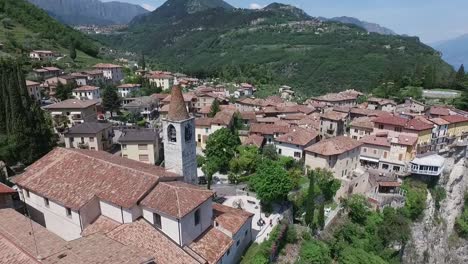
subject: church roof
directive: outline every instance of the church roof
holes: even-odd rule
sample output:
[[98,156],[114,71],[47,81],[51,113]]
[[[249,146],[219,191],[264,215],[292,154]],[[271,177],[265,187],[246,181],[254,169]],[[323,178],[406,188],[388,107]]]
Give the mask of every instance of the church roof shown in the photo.
[[171,99],[169,108],[168,119],[172,121],[180,121],[184,120],[189,119],[189,117],[184,100],[184,98],[180,87],[175,85],[172,89],[171,95]]

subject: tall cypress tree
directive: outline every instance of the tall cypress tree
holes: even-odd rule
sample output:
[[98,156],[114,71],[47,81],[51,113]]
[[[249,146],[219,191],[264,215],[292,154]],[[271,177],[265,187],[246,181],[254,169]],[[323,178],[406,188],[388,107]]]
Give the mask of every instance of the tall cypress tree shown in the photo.
[[51,120],[47,115],[28,94],[24,76],[19,63],[12,60],[0,61],[0,94],[2,95],[0,100],[2,109],[0,112],[0,133],[2,136],[0,139],[0,160],[4,160],[10,163],[19,162],[30,164],[52,149],[55,143],[55,137],[52,130]]
[[315,172],[311,169],[308,174],[309,180],[309,186],[306,204],[306,210],[305,221],[308,227],[309,226],[314,232],[315,226],[314,221],[315,201],[315,195],[314,191],[315,187]]
[[461,84],[465,79],[465,74],[466,74],[465,72],[464,65],[462,64],[457,72],[455,77],[455,81],[457,85]]

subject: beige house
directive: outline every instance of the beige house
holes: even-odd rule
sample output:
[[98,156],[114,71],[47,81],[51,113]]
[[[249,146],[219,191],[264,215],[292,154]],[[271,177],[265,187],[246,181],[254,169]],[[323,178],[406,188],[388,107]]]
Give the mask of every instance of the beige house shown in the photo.
[[66,148],[77,148],[94,150],[99,151],[104,151],[108,150],[112,146],[113,130],[111,123],[86,122],[81,124],[74,126],[68,129],[68,131],[64,133],[65,140],[65,144]]
[[202,149],[205,149],[207,140],[210,135],[220,129],[225,128],[230,128],[232,127],[235,111],[229,110],[222,110],[216,114],[214,118],[199,118],[195,119],[195,130],[197,146]]
[[111,64],[100,63],[95,65],[92,67],[96,70],[102,71],[104,78],[109,81],[113,83],[118,83],[122,80],[124,79],[123,71],[122,70],[122,66],[113,64]]
[[386,135],[384,136],[368,135],[358,140],[363,144],[361,147],[360,157],[361,165],[365,167],[368,167],[376,169],[381,167],[380,162],[383,158],[389,159],[391,146],[390,141]]
[[356,118],[351,121],[350,126],[350,131],[349,133],[351,138],[358,140],[359,140],[365,136],[369,135],[373,133],[374,125],[373,121],[372,123],[373,118],[367,117],[358,117],[360,118]]
[[368,98],[367,103],[368,104],[367,109],[374,110],[379,110],[387,112],[392,113],[396,110],[396,105],[395,101],[388,99],[372,97],[370,98]]
[[44,107],[44,109],[50,113],[54,122],[57,128],[57,125],[66,124],[66,127],[72,127],[72,126],[86,122],[97,122],[97,111],[96,107],[97,101],[92,100],[88,100],[69,99]]
[[151,129],[136,129],[134,130],[127,130],[123,132],[118,141],[121,145],[121,153],[122,157],[150,164],[155,164],[159,161],[160,155],[159,155],[161,148],[158,132]]
[[26,84],[29,96],[34,100],[40,102],[42,97],[41,94],[41,90],[40,83],[35,82],[27,80],[26,79]]
[[293,158],[297,160],[304,160],[304,150],[308,147],[317,142],[319,136],[318,132],[312,129],[297,128],[293,128],[291,132],[278,137],[275,140],[276,149],[280,155]]
[[91,86],[85,85],[86,86],[81,86],[75,89],[73,89],[72,93],[74,97],[78,99],[89,100],[97,100],[101,98],[100,88],[95,86]]
[[320,135],[324,138],[334,137],[344,135],[345,129],[345,121],[348,115],[348,114],[340,112],[334,111],[328,111],[321,115],[320,120]]
[[[356,173],[359,165],[360,148],[362,143],[349,137],[339,136],[323,140],[307,148],[306,149],[305,165],[307,170],[312,169],[320,168],[329,170],[333,173],[334,177],[342,182],[341,188],[337,192],[336,198],[345,197],[349,194],[356,193],[352,190],[355,188],[361,188],[361,185],[367,185],[364,174]],[[364,180],[360,178],[364,176]]]
[[30,52],[29,57],[34,60],[41,61],[47,60],[51,60],[55,58],[55,55],[53,51],[45,50],[34,50]]
[[174,76],[168,74],[160,73],[156,73],[148,76],[149,83],[156,86],[156,87],[160,87],[163,91],[171,89],[174,84]]

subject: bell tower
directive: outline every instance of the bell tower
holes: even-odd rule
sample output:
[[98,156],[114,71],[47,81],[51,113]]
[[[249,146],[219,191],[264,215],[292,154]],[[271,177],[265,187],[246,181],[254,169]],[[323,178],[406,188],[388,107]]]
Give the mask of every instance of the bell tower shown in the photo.
[[184,177],[184,182],[192,184],[198,184],[196,153],[195,128],[195,117],[189,117],[180,86],[175,86],[172,88],[168,116],[163,121],[164,154],[165,158],[165,168],[169,171],[176,173]]

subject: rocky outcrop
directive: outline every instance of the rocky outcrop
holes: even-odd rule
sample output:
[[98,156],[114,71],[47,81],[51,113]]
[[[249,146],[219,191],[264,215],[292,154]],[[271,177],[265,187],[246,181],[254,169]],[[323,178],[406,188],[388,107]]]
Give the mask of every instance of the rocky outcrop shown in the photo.
[[448,159],[445,170],[438,183],[446,190],[446,198],[441,202],[439,211],[436,209],[433,196],[429,192],[426,203],[427,207],[422,220],[414,224],[412,228],[412,236],[410,241],[405,248],[403,258],[403,263],[417,263],[440,264],[444,263],[457,264],[461,264],[468,263],[468,243],[453,234],[455,221],[463,209],[463,204],[464,194],[468,188],[468,171],[464,158],[455,164],[453,159]]

